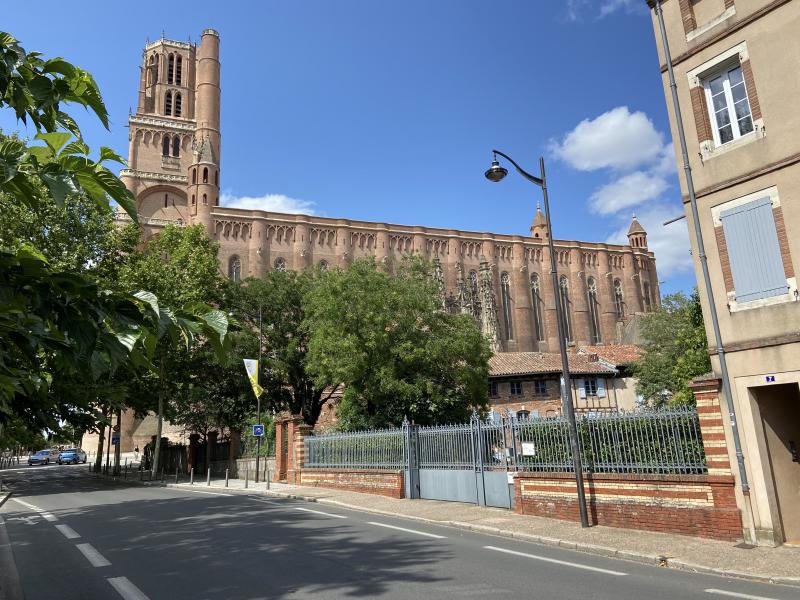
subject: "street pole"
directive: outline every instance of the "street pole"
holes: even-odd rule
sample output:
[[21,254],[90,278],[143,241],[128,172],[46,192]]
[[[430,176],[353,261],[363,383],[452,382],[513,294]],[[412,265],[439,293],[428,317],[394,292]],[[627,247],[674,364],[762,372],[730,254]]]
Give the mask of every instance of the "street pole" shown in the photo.
[[494,182],[498,182],[504,178],[507,171],[499,165],[496,159],[496,155],[500,155],[512,163],[521,175],[542,189],[544,206],[548,232],[548,242],[551,270],[551,280],[554,291],[556,305],[557,329],[562,367],[562,372],[560,380],[560,388],[562,407],[567,419],[581,524],[584,528],[589,527],[588,516],[585,499],[585,493],[580,450],[574,409],[570,389],[570,377],[568,361],[565,319],[562,308],[562,297],[558,278],[557,265],[545,172],[543,156],[539,158],[540,172],[540,178],[529,174],[507,155],[494,149],[495,159],[486,174],[487,179]]
[[[259,313],[258,313],[259,329],[258,367],[256,371],[256,383],[260,385],[260,374],[262,366],[263,331],[263,305],[259,302]],[[260,460],[261,440],[262,436],[257,436],[256,444],[257,448],[255,474],[255,483],[259,483],[259,468]],[[261,394],[257,394],[257,424],[261,424],[260,414],[261,410]]]

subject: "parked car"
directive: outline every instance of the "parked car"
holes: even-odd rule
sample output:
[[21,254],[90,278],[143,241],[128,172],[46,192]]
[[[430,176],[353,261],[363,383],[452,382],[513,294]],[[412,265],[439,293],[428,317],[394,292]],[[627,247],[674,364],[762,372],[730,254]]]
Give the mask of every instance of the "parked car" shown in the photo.
[[57,459],[58,464],[69,464],[86,463],[87,457],[85,452],[79,448],[69,448],[60,452]]
[[59,451],[56,449],[43,449],[28,457],[28,465],[46,465],[52,462],[58,461],[59,455]]

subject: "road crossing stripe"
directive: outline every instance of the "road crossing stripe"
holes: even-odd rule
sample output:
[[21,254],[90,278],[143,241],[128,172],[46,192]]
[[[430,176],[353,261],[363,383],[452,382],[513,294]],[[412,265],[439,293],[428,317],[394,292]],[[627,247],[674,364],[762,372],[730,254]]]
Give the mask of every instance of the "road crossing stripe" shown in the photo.
[[118,577],[114,578],[108,578],[107,580],[122,597],[125,600],[149,600],[149,598],[137,587],[129,580],[125,577]]
[[368,524],[376,526],[383,527],[396,530],[414,534],[420,535],[437,539],[446,539],[446,536],[410,529],[378,522],[368,522]]
[[719,589],[710,588],[703,590],[707,593],[725,595],[730,597],[739,598],[747,600],[775,600],[774,598],[747,594],[735,592],[728,591]]
[[81,544],[77,544],[76,547],[87,559],[95,567],[102,567],[109,566],[112,564],[96,550],[91,544],[85,543]]
[[58,520],[54,515],[48,512],[43,511],[39,514],[46,520],[50,522],[54,522]]
[[63,524],[55,525],[55,527],[68,539],[76,539],[82,537],[77,532],[67,525]]
[[348,518],[346,516],[335,514],[325,512],[306,508],[298,507],[291,507],[295,509],[294,510],[312,513],[336,518],[344,519]]
[[485,546],[483,548],[509,554],[529,558],[536,560],[553,563],[596,572],[617,576],[624,576],[628,574],[622,572],[599,568],[577,563],[570,562],[532,554],[520,552],[492,546]]

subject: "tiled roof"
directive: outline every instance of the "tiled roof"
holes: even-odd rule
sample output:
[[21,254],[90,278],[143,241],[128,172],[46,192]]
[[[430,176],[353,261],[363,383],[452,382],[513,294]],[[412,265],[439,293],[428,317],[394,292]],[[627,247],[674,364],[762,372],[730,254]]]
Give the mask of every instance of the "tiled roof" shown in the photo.
[[[559,354],[553,353],[521,352],[508,352],[496,354],[489,359],[490,377],[537,374],[561,373],[561,358]],[[567,356],[571,374],[614,374],[616,370],[598,361],[589,355],[583,354],[571,354]]]
[[643,353],[642,349],[636,345],[628,344],[618,345],[586,346],[581,348],[579,352],[584,352],[590,354],[597,354],[600,359],[616,366],[627,365],[640,359]]

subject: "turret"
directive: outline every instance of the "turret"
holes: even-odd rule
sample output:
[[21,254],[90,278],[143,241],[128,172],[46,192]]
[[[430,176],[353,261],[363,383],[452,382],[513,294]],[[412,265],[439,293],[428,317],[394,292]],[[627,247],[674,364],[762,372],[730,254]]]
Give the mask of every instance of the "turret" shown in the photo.
[[646,232],[634,214],[632,220],[627,236],[631,247],[637,249],[647,249],[647,236]]
[[547,239],[548,235],[548,231],[547,222],[545,216],[541,210],[541,207],[537,205],[537,211],[532,225],[530,229],[531,236],[535,238]]

